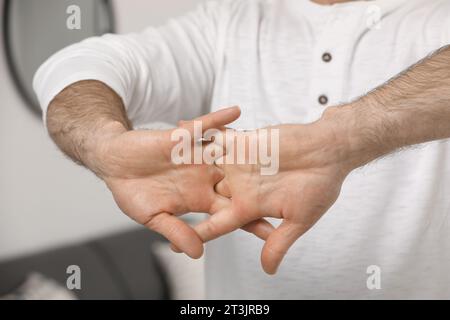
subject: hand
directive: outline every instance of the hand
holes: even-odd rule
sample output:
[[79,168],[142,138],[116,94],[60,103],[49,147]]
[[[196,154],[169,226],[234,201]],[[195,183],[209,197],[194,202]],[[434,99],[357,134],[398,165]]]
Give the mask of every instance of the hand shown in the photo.
[[[199,164],[175,165],[171,160],[171,152],[177,141],[171,141],[172,130],[127,131],[123,129],[103,140],[98,148],[96,172],[105,182],[111,191],[116,202],[123,212],[139,223],[163,235],[177,247],[191,257],[196,259],[203,254],[203,242],[191,227],[177,217],[185,213],[198,212],[214,214],[223,210],[229,210],[230,200],[214,192],[214,185],[224,178],[220,169],[213,165]],[[181,127],[189,131],[194,138],[194,121],[202,122],[202,129],[220,128],[238,118],[240,114],[239,108],[231,108],[204,116],[192,121],[181,122]],[[249,231],[265,238],[268,234],[267,222],[262,222],[250,227]]]
[[[283,220],[279,227],[269,235],[262,251],[261,259],[264,270],[270,274],[275,273],[284,256],[292,244],[318,221],[337,199],[344,179],[351,170],[343,155],[346,148],[346,141],[337,139],[331,127],[324,123],[319,122],[309,125],[290,125],[268,128],[270,134],[275,129],[279,129],[279,172],[274,175],[261,175],[261,164],[227,164],[226,159],[222,159],[223,165],[217,165],[225,172],[225,178],[216,187],[217,192],[232,199],[232,210],[219,212],[200,224],[195,228],[203,241],[208,241],[230,232],[253,221],[266,217],[278,218]],[[226,140],[237,140],[239,136],[246,135],[257,139],[258,131],[249,133],[235,132],[231,135],[227,135]],[[249,149],[247,144],[246,159],[248,160]],[[275,146],[270,146],[273,151]],[[234,149],[235,155],[238,150]]]
[[[214,191],[214,185],[222,179],[223,175],[219,169],[213,166],[203,165],[174,165],[171,160],[171,152],[176,142],[171,141],[172,130],[127,131],[123,131],[103,141],[99,148],[100,152],[97,163],[101,163],[99,176],[103,179],[111,191],[116,202],[123,212],[139,223],[163,235],[184,252],[194,258],[201,257],[203,250],[203,244],[198,236],[191,227],[175,216],[191,212],[217,212],[228,206],[227,199],[217,195]],[[196,119],[196,121],[202,121],[204,129],[224,126],[238,118],[240,114],[239,108],[231,108]],[[193,122],[185,122],[181,125],[186,129],[191,130]]]

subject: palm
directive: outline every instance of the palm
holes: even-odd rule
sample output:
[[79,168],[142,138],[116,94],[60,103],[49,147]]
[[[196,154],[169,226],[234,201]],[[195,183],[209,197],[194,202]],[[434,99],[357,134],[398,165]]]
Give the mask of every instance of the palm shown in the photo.
[[175,215],[179,215],[188,212],[209,212],[212,206],[221,199],[214,191],[214,185],[220,181],[223,177],[219,169],[213,166],[203,165],[175,165],[170,160],[170,156],[174,143],[170,139],[171,131],[131,131],[120,137],[113,145],[120,153],[113,150],[109,152],[119,155],[114,160],[122,165],[116,165],[119,169],[114,175],[106,180],[119,206],[132,218],[145,225],[150,222],[155,215],[165,212]]

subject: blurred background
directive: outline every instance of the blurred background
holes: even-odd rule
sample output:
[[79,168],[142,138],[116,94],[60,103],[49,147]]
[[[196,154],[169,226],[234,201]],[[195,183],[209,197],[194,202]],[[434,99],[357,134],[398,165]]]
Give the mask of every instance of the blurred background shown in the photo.
[[[0,290],[0,298],[25,298],[139,299],[202,298],[202,287],[198,286],[186,291],[173,276],[173,268],[178,264],[185,264],[184,257],[179,254],[176,258],[166,250],[166,244],[157,236],[140,228],[118,210],[109,192],[99,180],[89,172],[67,160],[50,141],[44,128],[35,98],[31,91],[31,80],[35,70],[47,57],[62,47],[87,37],[108,32],[125,33],[141,30],[147,26],[163,24],[169,17],[174,17],[194,8],[201,0],[68,0],[0,0],[1,49],[0,54]],[[67,282],[71,274],[66,268],[71,265],[79,266],[81,271],[81,289],[67,290]],[[68,17],[75,13],[72,4],[81,8],[82,29],[67,29],[66,24]],[[201,276],[201,261],[193,266],[191,280]]]

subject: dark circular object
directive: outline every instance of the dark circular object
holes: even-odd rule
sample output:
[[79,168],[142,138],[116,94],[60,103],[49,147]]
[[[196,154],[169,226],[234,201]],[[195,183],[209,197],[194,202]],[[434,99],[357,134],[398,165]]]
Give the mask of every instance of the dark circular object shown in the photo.
[[328,104],[329,99],[328,98],[326,95],[322,95],[320,96],[319,96],[318,100],[321,105],[325,105]]
[[327,52],[322,55],[322,60],[327,63],[331,62],[332,58],[332,55],[329,53]]
[[[41,115],[41,110],[32,87],[33,76],[41,64],[53,54],[65,47],[89,37],[114,32],[114,12],[111,0],[73,0],[69,1],[53,0],[41,0],[37,1],[21,0],[5,0],[3,10],[3,38],[6,54],[7,64],[15,86],[29,109],[37,115]],[[69,7],[74,6],[80,8],[80,29],[69,29],[67,22],[71,14]]]

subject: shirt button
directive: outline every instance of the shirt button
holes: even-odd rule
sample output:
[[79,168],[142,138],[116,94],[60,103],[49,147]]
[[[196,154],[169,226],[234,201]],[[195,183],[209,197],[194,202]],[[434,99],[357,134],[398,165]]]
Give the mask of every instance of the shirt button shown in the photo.
[[318,100],[321,105],[325,105],[327,104],[329,100],[327,96],[325,95],[321,95],[318,99]]
[[322,55],[322,60],[327,63],[331,61],[332,59],[332,55],[329,53],[327,52]]

